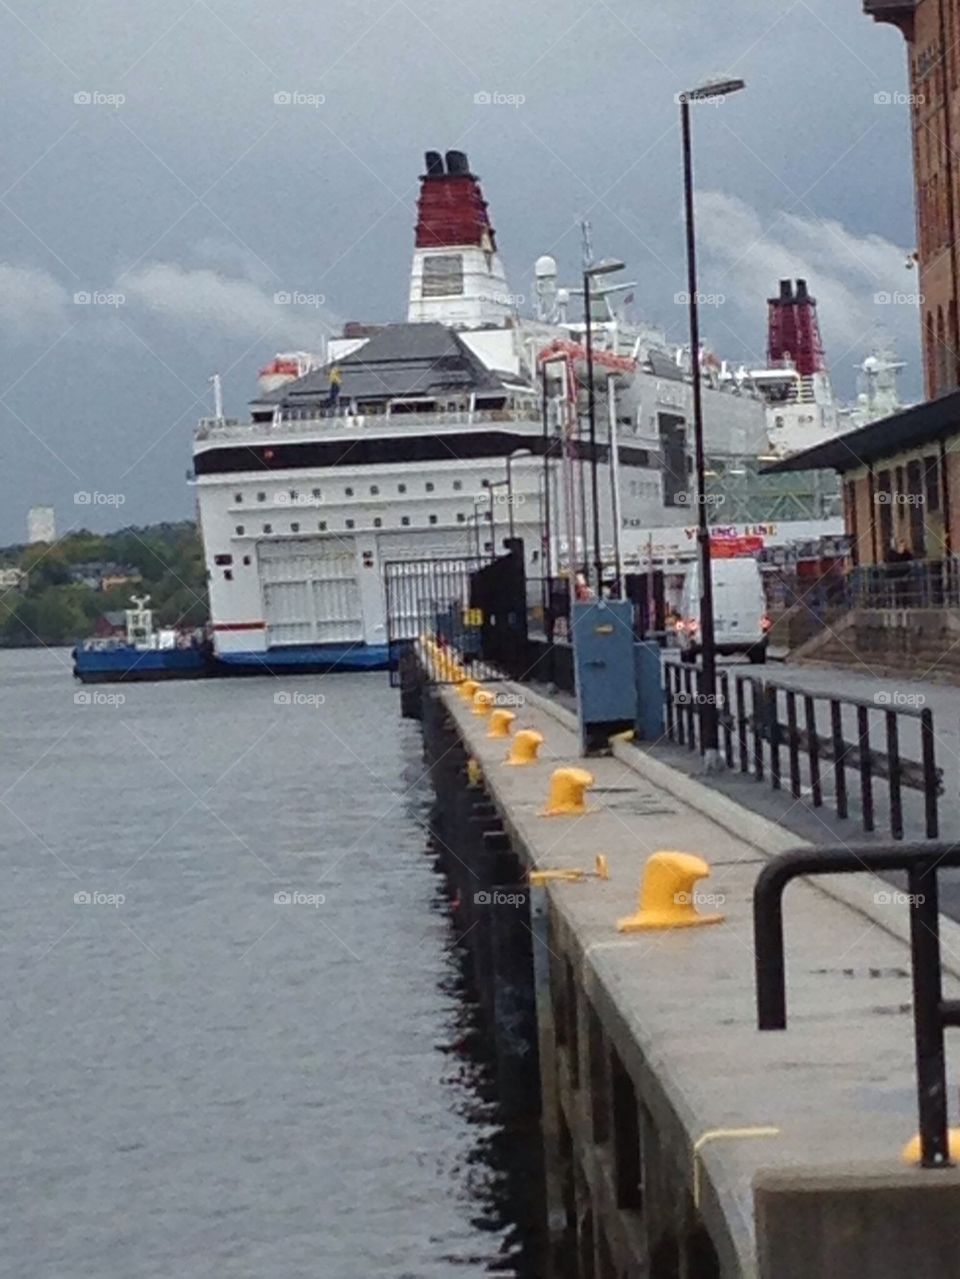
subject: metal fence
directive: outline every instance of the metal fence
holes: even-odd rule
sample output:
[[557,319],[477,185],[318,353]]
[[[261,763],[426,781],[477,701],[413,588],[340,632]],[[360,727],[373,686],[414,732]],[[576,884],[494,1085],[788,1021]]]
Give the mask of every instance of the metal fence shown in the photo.
[[942,560],[910,560],[858,567],[851,572],[851,601],[854,607],[895,609],[910,608],[960,608],[960,559],[952,557]]
[[[829,799],[838,817],[849,817],[852,798],[865,832],[877,829],[877,790],[886,791],[887,827],[894,839],[904,838],[904,790],[917,792],[921,800],[921,822],[927,839],[936,839],[939,832],[939,798],[943,792],[943,772],[936,764],[933,711],[811,692],[756,677],[723,671],[718,674],[717,694],[722,747],[728,767],[768,782],[774,790],[788,789],[795,799],[808,799],[815,809]],[[700,711],[706,699],[699,686],[700,671],[665,662],[665,721],[667,738],[692,750],[700,749]],[[909,731],[912,756],[904,753],[900,739]]]

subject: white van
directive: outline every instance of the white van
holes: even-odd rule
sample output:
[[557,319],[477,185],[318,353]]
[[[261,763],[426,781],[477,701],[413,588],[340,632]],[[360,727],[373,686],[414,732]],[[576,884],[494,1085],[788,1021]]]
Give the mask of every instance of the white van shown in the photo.
[[[746,654],[752,663],[764,663],[766,659],[770,622],[767,616],[760,569],[754,558],[713,559],[712,570],[715,645],[719,654]],[[700,650],[700,602],[699,563],[693,562],[685,578],[679,618],[676,624],[677,639],[683,661],[694,662]]]

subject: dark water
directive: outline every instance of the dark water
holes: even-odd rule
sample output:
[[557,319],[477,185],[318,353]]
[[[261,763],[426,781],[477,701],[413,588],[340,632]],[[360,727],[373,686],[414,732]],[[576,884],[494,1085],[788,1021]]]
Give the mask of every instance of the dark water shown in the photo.
[[[510,1145],[499,1125],[486,1071],[464,1048],[475,1036],[439,883],[424,852],[429,801],[417,727],[399,719],[398,697],[382,675],[90,687],[91,703],[78,704],[65,652],[0,653],[0,832],[3,854],[0,936],[4,999],[0,1057],[3,1109],[0,1202],[0,1273],[24,1279],[132,1279],[255,1276],[259,1279],[414,1279],[520,1273],[498,1151]],[[307,900],[276,904],[277,892],[304,895]],[[76,903],[78,892],[104,899]]]

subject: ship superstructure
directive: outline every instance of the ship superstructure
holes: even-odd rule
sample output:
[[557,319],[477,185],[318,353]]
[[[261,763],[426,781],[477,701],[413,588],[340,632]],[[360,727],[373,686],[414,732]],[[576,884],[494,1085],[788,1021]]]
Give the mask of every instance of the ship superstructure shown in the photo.
[[[208,571],[215,650],[220,661],[239,670],[383,667],[389,654],[383,576],[386,564],[435,558],[481,559],[497,553],[507,533],[523,541],[527,570],[533,577],[588,565],[591,553],[588,499],[593,461],[598,475],[602,556],[615,564],[624,531],[695,522],[692,488],[692,396],[688,352],[671,348],[655,330],[628,322],[617,286],[598,291],[591,317],[596,411],[594,446],[587,437],[585,324],[548,255],[535,264],[536,315],[525,318],[509,286],[479,181],[462,152],[428,152],[421,181],[406,323],[348,325],[341,337],[329,340],[322,358],[299,352],[282,354],[264,369],[248,422],[226,420],[221,412],[200,422],[194,446],[194,472]],[[706,447],[711,459],[760,458],[768,452],[769,391],[743,372],[705,360],[703,386]]]

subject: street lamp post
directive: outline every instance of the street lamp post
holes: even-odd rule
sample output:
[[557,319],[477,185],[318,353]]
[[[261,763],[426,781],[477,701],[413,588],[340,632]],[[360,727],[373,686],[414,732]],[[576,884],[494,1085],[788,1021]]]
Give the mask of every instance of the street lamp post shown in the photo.
[[602,596],[603,563],[600,536],[599,488],[596,431],[596,416],[591,292],[590,287],[592,279],[597,276],[611,273],[624,269],[625,264],[618,260],[605,260],[595,265],[585,268],[583,274],[583,284],[585,315],[585,332],[588,379],[588,410],[591,477],[592,511],[592,533],[597,597]]
[[701,640],[700,709],[701,743],[705,772],[721,771],[724,763],[719,748],[719,719],[716,698],[716,659],[711,552],[706,500],[705,457],[700,369],[700,351],[692,157],[690,115],[690,103],[710,98],[723,97],[745,88],[744,81],[731,79],[706,85],[678,95],[681,115],[689,318],[696,484],[698,512],[697,532],[700,587],[700,628]]

